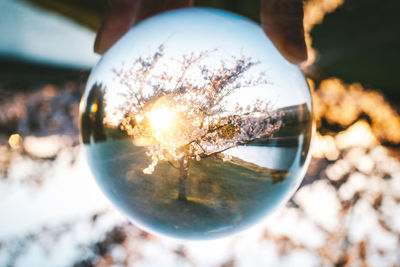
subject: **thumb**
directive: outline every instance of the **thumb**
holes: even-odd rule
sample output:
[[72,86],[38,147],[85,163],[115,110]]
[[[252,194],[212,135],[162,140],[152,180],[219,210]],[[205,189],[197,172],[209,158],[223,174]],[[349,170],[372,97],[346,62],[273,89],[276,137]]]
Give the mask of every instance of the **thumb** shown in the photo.
[[295,64],[300,64],[307,60],[307,51],[304,34],[303,21],[303,5],[301,0],[261,0],[261,23],[264,30],[275,46],[288,61]]

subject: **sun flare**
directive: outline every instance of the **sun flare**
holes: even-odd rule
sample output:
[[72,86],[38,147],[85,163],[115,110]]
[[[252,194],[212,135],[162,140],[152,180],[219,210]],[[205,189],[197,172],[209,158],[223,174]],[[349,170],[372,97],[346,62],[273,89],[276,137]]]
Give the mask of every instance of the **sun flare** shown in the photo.
[[176,114],[175,112],[165,107],[161,108],[154,109],[146,116],[148,117],[153,128],[157,131],[163,131],[170,127],[174,120],[175,120]]

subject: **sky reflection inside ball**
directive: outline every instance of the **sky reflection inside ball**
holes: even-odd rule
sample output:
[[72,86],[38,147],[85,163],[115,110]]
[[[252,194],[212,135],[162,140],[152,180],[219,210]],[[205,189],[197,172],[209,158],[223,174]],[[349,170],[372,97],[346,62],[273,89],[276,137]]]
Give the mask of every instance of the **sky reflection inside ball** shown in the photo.
[[146,20],[135,26],[104,55],[90,75],[80,108],[81,136],[89,164],[99,185],[112,202],[137,225],[150,232],[182,239],[209,239],[232,234],[256,224],[289,198],[303,178],[309,159],[309,149],[312,132],[311,99],[307,83],[298,67],[287,62],[279,53],[258,25],[243,17],[224,11],[209,9],[191,8],[164,13]]

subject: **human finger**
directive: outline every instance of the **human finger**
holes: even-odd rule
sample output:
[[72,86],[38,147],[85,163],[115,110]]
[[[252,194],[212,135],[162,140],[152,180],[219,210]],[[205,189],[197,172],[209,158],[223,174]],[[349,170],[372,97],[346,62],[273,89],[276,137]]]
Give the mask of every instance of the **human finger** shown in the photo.
[[303,21],[303,4],[301,0],[261,0],[261,23],[265,33],[266,33],[276,47],[289,62],[296,64],[301,64],[307,60],[307,51],[304,34]]
[[164,8],[166,10],[170,10],[182,8],[189,7],[193,6],[193,0],[166,0]]
[[106,14],[101,27],[97,34],[94,47],[95,53],[103,54],[117,41],[136,23],[149,17],[159,13],[165,10],[187,7],[192,5],[192,0],[110,0]]

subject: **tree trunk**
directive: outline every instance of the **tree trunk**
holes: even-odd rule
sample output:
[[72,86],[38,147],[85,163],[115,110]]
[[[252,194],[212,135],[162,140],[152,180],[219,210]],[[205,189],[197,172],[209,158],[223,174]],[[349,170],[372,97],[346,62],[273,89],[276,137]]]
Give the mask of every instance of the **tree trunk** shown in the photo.
[[186,201],[187,200],[186,195],[186,180],[188,175],[188,171],[189,163],[187,157],[181,157],[183,158],[179,160],[179,191],[178,200]]

